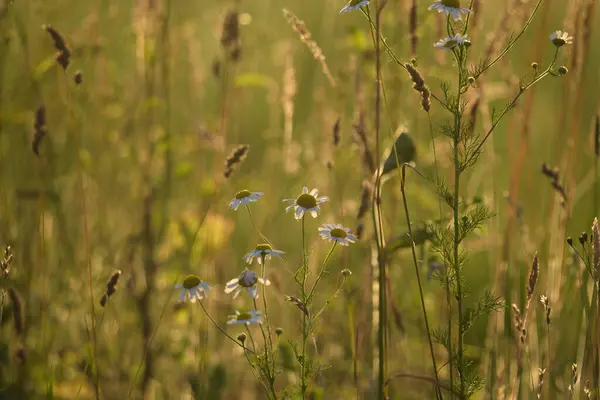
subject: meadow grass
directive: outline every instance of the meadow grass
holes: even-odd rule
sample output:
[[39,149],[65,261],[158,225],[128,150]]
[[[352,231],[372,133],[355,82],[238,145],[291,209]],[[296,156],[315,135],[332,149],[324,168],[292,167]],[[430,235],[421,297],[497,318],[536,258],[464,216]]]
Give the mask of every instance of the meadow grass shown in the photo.
[[[595,0],[510,0],[505,2],[463,1],[460,22],[428,8],[434,1],[374,0],[339,15],[344,0],[218,1],[137,0],[132,2],[0,0],[0,247],[0,398],[115,399],[348,399],[517,399],[600,398],[600,232],[600,96],[599,11]],[[455,34],[466,35],[468,42],[436,49],[435,42]],[[318,215],[293,218],[298,205],[309,209],[312,200],[320,202]],[[574,39],[560,48],[548,36],[559,29]],[[255,200],[232,208],[232,199],[249,199]]]

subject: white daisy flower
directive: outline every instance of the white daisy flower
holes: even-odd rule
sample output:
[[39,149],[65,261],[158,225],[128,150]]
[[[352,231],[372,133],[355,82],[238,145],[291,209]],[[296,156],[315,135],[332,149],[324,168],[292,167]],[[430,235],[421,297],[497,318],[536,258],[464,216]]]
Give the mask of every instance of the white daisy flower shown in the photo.
[[262,324],[263,318],[260,311],[250,309],[252,310],[245,312],[240,312],[236,310],[234,315],[229,315],[228,318],[227,324],[233,325],[246,324]]
[[469,9],[460,7],[460,0],[440,0],[429,6],[427,10],[436,10],[440,13],[443,12],[447,15],[452,15],[454,20],[457,21],[461,19],[461,12],[466,14],[472,12]]
[[296,210],[295,211],[295,219],[299,220],[303,217],[306,212],[308,212],[315,218],[317,217],[320,210],[319,205],[329,200],[327,196],[318,197],[318,191],[315,187],[309,194],[307,187],[303,187],[302,194],[295,199],[284,199],[283,202],[289,202],[294,203],[286,208],[286,212],[292,209]]
[[248,190],[242,190],[236,194],[235,198],[230,201],[228,205],[231,209],[236,210],[238,209],[239,205],[245,205],[251,202],[257,201],[265,193],[261,192],[251,192]]
[[467,39],[467,35],[463,36],[459,34],[457,34],[453,37],[447,37],[442,39],[433,45],[436,47],[445,50],[449,50],[459,45],[462,45]]
[[255,256],[259,264],[262,264],[263,255],[266,261],[267,260],[271,259],[271,256],[280,257],[280,254],[284,254],[285,252],[279,250],[275,250],[268,244],[260,244],[256,246],[254,250],[247,254],[243,257],[245,261],[249,264],[251,264]]
[[180,302],[185,301],[188,296],[192,304],[203,299],[210,292],[211,288],[207,283],[202,281],[198,276],[193,275],[189,275],[184,279],[183,284],[177,284],[173,287],[181,290],[178,300]]
[[259,297],[258,290],[256,286],[257,282],[259,282],[264,285],[267,286],[271,284],[269,280],[258,277],[256,273],[248,270],[246,267],[244,270],[238,277],[231,280],[226,283],[225,292],[228,294],[233,292],[233,298],[236,298],[242,290],[245,288],[249,295],[255,299]]
[[556,47],[561,47],[565,45],[566,44],[572,44],[573,37],[569,36],[568,32],[564,32],[559,30],[552,33],[549,38]]
[[344,246],[348,246],[350,243],[354,243],[358,240],[356,236],[350,232],[350,228],[345,228],[340,224],[335,225],[333,224],[324,224],[318,228],[319,233],[323,239],[327,239],[330,241],[334,241]]
[[370,0],[350,0],[347,5],[342,8],[339,13],[339,14],[350,11],[354,10],[359,9],[363,6],[364,6],[368,5],[369,1]]

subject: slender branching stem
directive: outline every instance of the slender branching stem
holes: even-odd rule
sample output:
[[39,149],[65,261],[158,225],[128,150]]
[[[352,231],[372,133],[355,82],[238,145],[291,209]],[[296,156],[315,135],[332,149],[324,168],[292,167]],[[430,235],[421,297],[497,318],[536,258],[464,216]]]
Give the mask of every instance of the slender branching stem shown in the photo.
[[337,242],[334,241],[334,243],[324,260],[320,270],[314,284],[309,293],[307,297],[307,304],[308,306],[311,302],[315,289],[325,272],[328,261],[334,250],[336,248]]

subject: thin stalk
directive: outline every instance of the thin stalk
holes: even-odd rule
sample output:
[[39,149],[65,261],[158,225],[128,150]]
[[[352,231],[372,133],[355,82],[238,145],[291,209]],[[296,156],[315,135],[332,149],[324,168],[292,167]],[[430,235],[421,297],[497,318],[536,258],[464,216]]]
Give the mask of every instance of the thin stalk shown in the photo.
[[0,290],[0,343],[1,341],[2,331],[1,327],[2,327],[3,316],[3,312],[5,297],[6,294],[4,290]]
[[[273,352],[273,347],[271,327],[268,316],[268,312],[266,292],[266,284],[263,283],[262,287],[264,315],[265,315],[265,322],[267,329],[267,337],[269,345],[270,351],[266,355],[268,363],[271,362],[272,374],[274,380],[275,368],[275,364]],[[261,256],[262,274],[263,282],[266,282],[266,255],[263,253]],[[270,361],[269,360],[269,356],[271,356]]]
[[438,375],[438,372],[429,324],[420,275],[415,245],[413,240],[411,223],[406,194],[405,190],[406,176],[406,164],[402,164],[401,190],[408,232],[410,240],[412,254],[419,291],[420,299],[427,335],[434,374],[436,385],[436,397],[441,400],[442,396]]
[[[460,104],[462,91],[461,87],[463,80],[463,66],[462,59],[455,50],[454,52],[458,65],[459,73],[457,87],[458,87],[454,115],[454,128],[453,147],[454,181],[453,212],[454,235],[453,238],[453,265],[456,275],[458,326],[458,368],[460,383],[460,388],[459,390],[461,397],[465,397],[464,362],[463,316],[463,307],[462,288],[459,259],[459,246],[460,242],[459,237],[459,208],[460,178],[461,172],[459,154],[460,137],[461,133],[461,123]],[[451,342],[448,347],[452,346]]]
[[[375,189],[373,192],[372,210],[374,227],[378,257],[378,262],[379,306],[378,339],[378,398],[382,400],[385,396],[385,390],[386,330],[386,295],[385,291],[386,275],[382,252],[383,242],[383,232],[381,216],[380,199],[380,185],[381,183],[379,170],[380,166],[380,122],[381,82],[381,47],[380,18],[381,10],[379,7],[379,0],[375,1],[375,24],[373,22],[368,5],[365,7],[366,11],[366,15],[369,21],[372,38],[374,42],[376,62],[375,120],[376,152],[378,159],[378,167],[375,178]],[[400,60],[396,61],[401,64]]]
[[[166,313],[168,306],[170,302],[171,296],[169,296],[165,302],[162,309],[160,314],[159,319],[150,337],[147,345],[144,352],[142,359],[141,359],[135,374],[134,378],[131,383],[127,398],[131,398],[135,384],[148,353],[151,345],[157,333],[160,326],[165,313]],[[174,281],[172,286],[174,286],[179,276],[178,275]]]
[[[261,237],[264,240],[274,249],[276,248],[275,247],[272,243],[260,230],[254,220],[252,214],[248,205],[245,205],[247,211],[251,222],[254,228]],[[284,267],[290,276],[294,277],[295,280],[298,284],[297,274],[294,274],[291,270],[286,262],[283,258],[284,257],[279,257],[279,258],[282,262],[284,265]]]
[[246,347],[237,340],[230,336],[225,330],[220,327],[208,312],[205,307],[201,301],[199,301],[199,303],[202,309],[205,314],[217,329],[234,343],[246,351],[250,352],[251,354],[255,355],[255,352],[251,349]]
[[[306,357],[306,345],[308,334],[308,323],[306,313],[303,313],[302,332],[302,348],[300,364],[301,370],[301,392],[303,400],[307,398],[307,392],[308,386],[306,374],[307,369],[306,366],[307,362]],[[308,269],[307,260],[306,249],[305,226],[305,220],[306,214],[304,214],[301,221],[302,227],[302,246],[303,260],[302,271],[301,290],[303,303],[306,304],[307,297],[305,289]]]
[[[94,371],[95,397],[100,400],[99,373],[96,359],[97,351],[97,343],[96,320],[95,304],[93,286],[92,269],[90,243],[87,215],[85,189],[83,173],[83,163],[81,157],[77,156],[77,181],[80,200],[83,232],[84,248],[86,258],[88,285],[90,305],[92,332],[92,352]],[[72,101],[70,79],[64,70],[64,77],[67,83],[67,89],[68,103],[70,106],[74,103]],[[75,145],[79,152],[83,151],[82,143],[75,127],[73,133]],[[74,125],[77,122],[72,107],[68,107],[71,111]]]
[[[449,269],[445,267],[444,276],[444,282],[446,298],[447,312],[447,321],[448,343],[452,344],[452,300],[449,273]],[[453,355],[453,346],[447,346],[448,357],[450,393],[451,399],[454,399],[454,373],[452,365]],[[436,184],[439,186],[440,181],[439,176],[439,170],[436,151],[434,134],[433,133],[433,127],[431,119],[431,115],[427,112],[428,116],[429,127],[432,141],[432,147],[434,158],[436,177]],[[440,219],[440,225],[443,218],[441,199],[438,195],[438,200]]]
[[336,248],[337,242],[334,241],[334,243],[324,260],[321,268],[313,286],[310,291],[307,298],[307,306],[310,304],[314,291],[319,282],[324,274],[327,263],[335,248]]

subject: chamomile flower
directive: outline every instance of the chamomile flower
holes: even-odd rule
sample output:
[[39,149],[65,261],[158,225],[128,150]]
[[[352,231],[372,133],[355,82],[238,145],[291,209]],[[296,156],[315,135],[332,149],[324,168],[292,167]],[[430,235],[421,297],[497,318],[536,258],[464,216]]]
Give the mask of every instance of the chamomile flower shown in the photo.
[[263,255],[266,261],[267,260],[271,259],[271,256],[280,257],[280,254],[283,254],[284,252],[279,250],[275,250],[268,244],[258,244],[254,250],[247,254],[243,257],[245,261],[250,265],[255,257],[256,257],[259,264],[262,264]]
[[368,5],[369,1],[370,0],[350,0],[347,5],[342,8],[339,13],[341,14],[342,13],[354,10],[359,9],[363,6],[364,6]]
[[231,280],[226,283],[225,292],[228,294],[233,292],[233,298],[236,298],[242,290],[242,289],[246,289],[249,295],[255,299],[259,297],[258,290],[256,286],[257,281],[266,286],[271,285],[269,280],[258,277],[256,273],[249,270],[246,267],[244,270],[238,277]]
[[308,212],[315,218],[317,217],[320,210],[319,205],[329,200],[327,196],[318,197],[318,191],[315,187],[309,194],[307,187],[303,187],[302,194],[295,199],[285,199],[282,201],[292,203],[294,203],[286,208],[286,212],[292,209],[296,210],[295,211],[295,219],[299,220],[303,217],[306,212]]
[[333,224],[324,224],[318,228],[319,233],[322,238],[331,241],[335,241],[343,246],[347,246],[351,243],[355,243],[358,239],[354,234],[350,233],[350,228],[345,228],[340,224],[335,225]]
[[549,38],[556,47],[561,47],[565,45],[566,44],[572,44],[573,37],[569,36],[568,32],[564,32],[559,30],[552,33]]
[[229,315],[228,318],[227,324],[231,325],[248,324],[262,324],[263,318],[260,311],[250,309],[246,312],[241,312],[236,310],[234,315]]
[[184,279],[183,284],[177,284],[173,287],[181,290],[178,300],[180,302],[184,301],[188,296],[192,304],[202,299],[210,292],[211,288],[207,283],[202,281],[198,276],[193,275],[189,275]]
[[449,50],[459,45],[462,45],[467,39],[467,35],[463,36],[459,34],[457,34],[453,37],[447,37],[440,40],[436,43],[433,46],[444,50]]
[[248,190],[242,190],[236,194],[235,198],[230,201],[228,205],[231,209],[236,210],[238,209],[239,205],[245,205],[251,202],[257,201],[265,193],[261,192],[251,192]]
[[454,20],[457,21],[461,19],[461,12],[466,14],[472,11],[468,9],[460,7],[460,0],[440,0],[429,6],[427,10],[436,10],[440,13],[443,12],[447,15],[452,15]]

